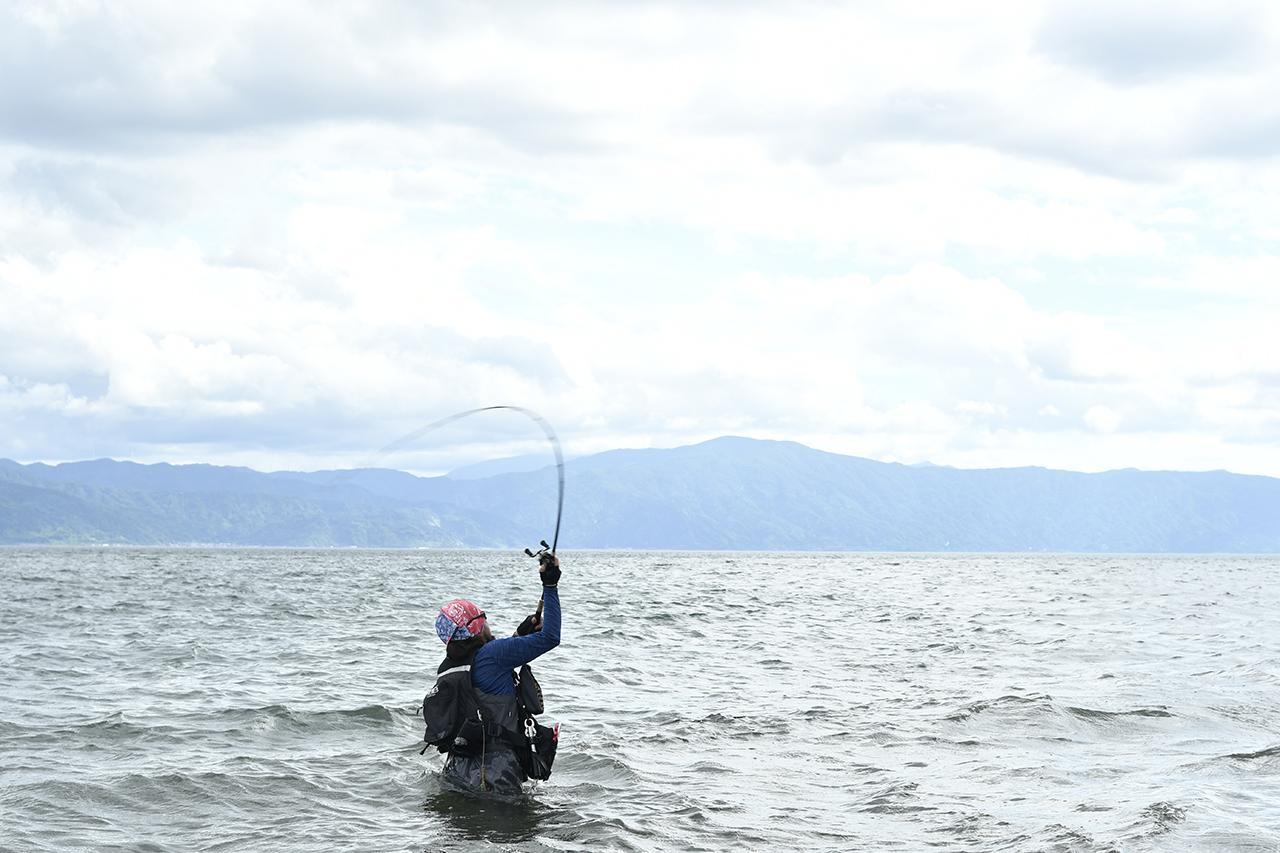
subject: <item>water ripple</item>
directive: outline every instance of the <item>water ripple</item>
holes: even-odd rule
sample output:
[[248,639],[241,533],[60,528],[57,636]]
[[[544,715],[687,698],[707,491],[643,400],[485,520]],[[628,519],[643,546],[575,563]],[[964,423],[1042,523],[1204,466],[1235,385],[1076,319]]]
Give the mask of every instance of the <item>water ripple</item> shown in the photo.
[[563,741],[553,778],[512,801],[476,800],[443,787],[438,753],[420,754],[418,704],[441,654],[430,623],[438,602],[460,595],[480,600],[496,629],[516,625],[537,601],[527,559],[496,552],[421,552],[111,549],[0,550],[0,776],[0,846],[21,850],[472,850],[691,850],[1215,851],[1280,850],[1280,640],[1260,629],[1280,610],[1275,558],[816,554],[566,554],[564,645],[536,667]]

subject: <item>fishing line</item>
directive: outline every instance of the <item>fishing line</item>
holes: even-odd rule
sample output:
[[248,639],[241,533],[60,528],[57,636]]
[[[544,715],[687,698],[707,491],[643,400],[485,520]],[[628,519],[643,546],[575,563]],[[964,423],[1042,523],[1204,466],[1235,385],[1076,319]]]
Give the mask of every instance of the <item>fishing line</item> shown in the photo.
[[[508,405],[497,405],[471,409],[454,414],[428,424],[402,436],[379,450],[373,457],[374,462],[411,444],[433,431],[459,420],[479,413],[498,410],[511,410],[525,415],[541,427],[551,445],[556,462],[558,485],[557,512],[553,537],[549,552],[554,555],[558,543],[564,499],[564,461],[560,442],[554,430],[546,419],[534,411],[520,406]],[[372,462],[360,467],[373,467]],[[352,471],[349,476],[354,476],[356,471]]]

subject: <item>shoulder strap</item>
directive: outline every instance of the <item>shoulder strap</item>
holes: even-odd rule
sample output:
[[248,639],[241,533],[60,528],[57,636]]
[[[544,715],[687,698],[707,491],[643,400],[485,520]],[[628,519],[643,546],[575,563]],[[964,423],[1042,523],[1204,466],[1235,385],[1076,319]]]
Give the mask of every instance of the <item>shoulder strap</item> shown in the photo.
[[475,657],[479,650],[477,646],[466,658],[458,660],[450,659],[447,654],[437,669],[438,676],[454,671],[470,671]]

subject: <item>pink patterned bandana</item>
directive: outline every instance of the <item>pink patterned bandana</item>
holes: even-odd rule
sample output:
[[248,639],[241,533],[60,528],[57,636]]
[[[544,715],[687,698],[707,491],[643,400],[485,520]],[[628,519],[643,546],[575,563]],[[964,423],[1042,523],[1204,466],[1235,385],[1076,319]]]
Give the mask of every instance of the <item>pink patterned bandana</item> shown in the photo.
[[483,634],[487,624],[484,612],[469,600],[455,599],[443,605],[436,620],[436,629],[438,637],[446,644],[452,640],[463,640]]

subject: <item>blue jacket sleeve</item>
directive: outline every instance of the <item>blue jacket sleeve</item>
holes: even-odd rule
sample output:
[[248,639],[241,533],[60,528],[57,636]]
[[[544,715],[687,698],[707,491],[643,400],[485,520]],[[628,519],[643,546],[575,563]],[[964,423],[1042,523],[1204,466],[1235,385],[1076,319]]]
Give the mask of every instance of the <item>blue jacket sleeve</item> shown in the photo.
[[513,692],[510,673],[514,669],[537,658],[560,644],[561,610],[557,587],[544,588],[543,598],[544,604],[542,629],[529,635],[497,639],[484,644],[477,654],[473,664],[473,682],[480,689],[493,694],[501,695]]

